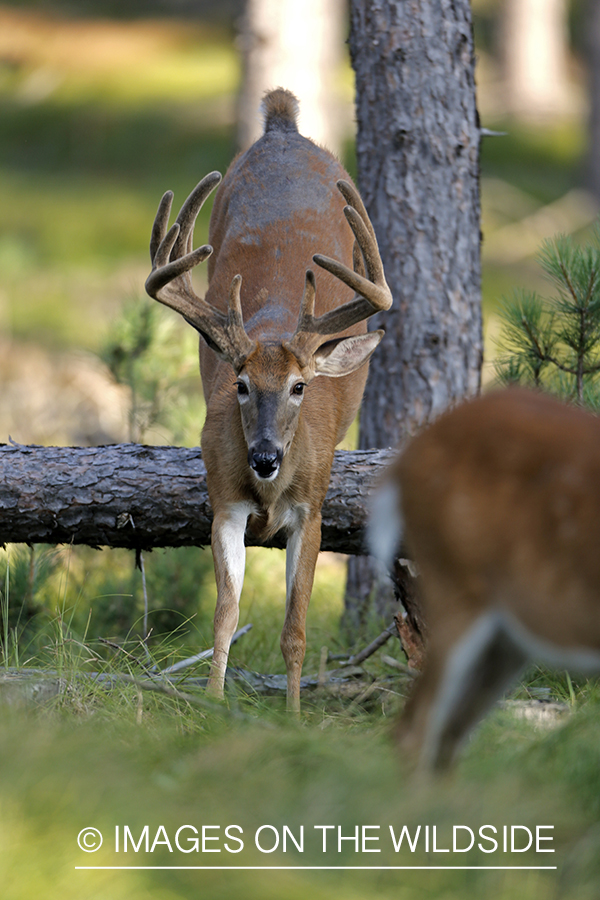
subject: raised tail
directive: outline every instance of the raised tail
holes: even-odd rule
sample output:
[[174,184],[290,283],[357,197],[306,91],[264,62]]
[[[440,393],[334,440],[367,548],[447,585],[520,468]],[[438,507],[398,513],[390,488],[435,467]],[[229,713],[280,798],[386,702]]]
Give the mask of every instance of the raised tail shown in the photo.
[[289,90],[280,87],[268,92],[263,99],[261,107],[264,117],[264,127],[265,133],[272,131],[298,132],[299,102],[295,95]]

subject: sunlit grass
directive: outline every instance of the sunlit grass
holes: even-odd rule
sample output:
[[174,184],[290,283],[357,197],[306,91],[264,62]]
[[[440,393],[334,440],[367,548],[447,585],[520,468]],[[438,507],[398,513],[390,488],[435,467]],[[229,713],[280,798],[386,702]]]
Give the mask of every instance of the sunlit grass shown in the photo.
[[[585,712],[559,733],[539,736],[508,717],[494,717],[481,732],[453,779],[429,784],[413,777],[399,764],[385,724],[373,712],[358,730],[330,727],[323,731],[315,717],[300,725],[281,712],[266,714],[260,705],[246,700],[234,709],[211,712],[152,694],[139,695],[133,686],[86,698],[87,710],[67,694],[55,711],[5,710],[0,745],[2,808],[2,863],[6,898],[24,897],[44,882],[44,897],[71,896],[72,885],[86,883],[85,897],[119,896],[124,884],[133,897],[198,896],[199,887],[217,897],[230,897],[233,889],[248,897],[307,896],[338,898],[369,896],[410,899],[424,896],[545,900],[561,884],[561,898],[592,898],[597,887],[599,838],[585,780],[598,767],[597,728]],[[422,844],[416,852],[393,853],[388,829],[437,827],[437,847],[448,847],[455,823],[477,830],[482,824],[526,826],[551,825],[555,854],[424,853]],[[558,865],[558,871],[548,872],[319,872],[197,872],[75,873],[75,865],[217,865],[366,865]],[[162,843],[151,853],[114,853],[114,827],[127,825],[136,839],[147,824],[152,838],[161,825],[172,842],[178,827],[212,825],[220,854],[170,852]],[[376,826],[378,855],[356,852],[350,841],[338,853],[335,839],[324,854],[318,825],[332,825],[351,837],[356,825]],[[305,852],[261,854],[254,844],[254,834],[261,825],[305,833]],[[106,845],[95,855],[78,851],[75,838],[82,828],[92,825],[102,831]],[[234,822],[243,830],[244,848],[238,856],[223,848],[223,829]]]
[[159,59],[158,63],[148,56],[141,60],[131,60],[130,65],[108,71],[82,73],[77,72],[56,89],[55,97],[58,102],[76,103],[87,102],[99,102],[115,105],[136,106],[168,102],[175,98],[180,102],[200,101],[234,92],[238,88],[240,71],[238,57],[232,47],[221,43],[212,44],[204,43],[186,52],[172,53]]
[[[552,732],[539,732],[505,712],[492,713],[473,738],[453,778],[430,783],[414,777],[395,756],[389,715],[406,691],[405,680],[388,683],[397,696],[395,704],[334,698],[326,690],[304,696],[300,722],[285,713],[282,698],[248,696],[232,688],[224,704],[215,704],[183,683],[178,696],[149,692],[122,677],[141,678],[146,657],[139,640],[141,605],[139,574],[134,572],[132,553],[65,549],[50,552],[50,566],[33,582],[35,598],[46,623],[36,656],[21,630],[19,661],[44,666],[55,686],[54,697],[38,691],[33,702],[12,683],[0,683],[0,705],[5,699],[0,745],[0,798],[3,837],[0,852],[6,898],[26,898],[42,884],[48,900],[73,895],[73,883],[89,897],[120,896],[125,885],[130,897],[196,897],[199,887],[226,899],[235,885],[244,896],[299,896],[411,898],[430,896],[546,900],[560,878],[562,898],[592,898],[599,874],[600,835],[594,826],[598,808],[598,690],[588,683],[572,683],[574,719]],[[284,560],[278,551],[250,550],[242,620],[252,620],[254,628],[232,651],[232,664],[260,671],[283,670],[277,644],[283,609]],[[487,824],[551,825],[555,854],[483,854],[476,849],[463,854],[393,852],[388,828],[437,826],[438,846],[448,846],[455,823],[476,829]],[[154,635],[149,644],[151,659],[161,666],[199,647],[200,634],[210,643],[211,587],[207,555],[193,550],[181,552],[178,566],[164,567],[172,551],[145,555],[151,607],[184,589],[201,591],[197,620],[182,638]],[[490,865],[540,865],[556,864],[559,872],[335,872],[227,872],[75,872],[76,865]],[[161,825],[172,841],[180,825],[225,827],[235,822],[247,838],[239,857],[222,850],[219,855],[170,851],[162,843],[151,853],[114,853],[114,827],[128,825],[137,840],[146,824],[153,836]],[[317,662],[321,646],[335,644],[335,621],[341,606],[338,557],[325,556],[320,566],[309,617],[307,671]],[[99,644],[94,606],[105,600],[107,562],[120,591],[120,614],[130,621],[126,654]],[[349,837],[361,825],[378,826],[378,855],[359,852],[347,841],[339,854],[335,840],[324,855],[314,825],[333,825]],[[305,852],[260,854],[251,838],[260,825],[305,832]],[[32,575],[30,550],[12,546],[8,551],[10,602],[16,605]],[[107,844],[93,857],[77,849],[76,836],[87,825],[101,829]],[[90,680],[89,673],[98,671],[114,678],[111,685]],[[366,671],[382,675],[376,656],[366,663]],[[206,674],[207,664],[197,666],[191,674]]]
[[206,99],[234,91],[239,82],[239,64],[237,55],[225,31],[176,21],[149,21],[119,22],[107,20],[63,20],[32,14],[28,15],[2,8],[0,12],[0,50],[7,63],[0,71],[0,92],[14,95],[23,106],[39,103],[51,98],[60,103],[104,103],[130,106],[176,99],[183,101]]
[[[125,549],[96,551],[79,547],[31,550],[21,545],[10,545],[0,551],[0,596],[7,597],[4,582],[10,576],[10,626],[29,655],[40,645],[34,634],[39,627],[46,634],[46,623],[60,621],[77,639],[97,648],[97,639],[103,637],[121,641],[126,637],[135,642],[141,633],[143,598],[141,576],[135,568],[135,555]],[[212,619],[217,597],[210,550],[181,548],[155,551],[144,555],[150,610],[149,625],[153,634],[151,645],[164,649],[168,633],[176,632],[168,641],[169,653],[179,655],[192,654],[212,645]],[[245,582],[240,605],[240,626],[252,623],[252,631],[232,649],[232,664],[263,672],[285,672],[279,644],[285,609],[285,556],[284,551],[248,548]],[[331,652],[339,651],[338,625],[342,613],[345,572],[344,558],[333,554],[322,554],[317,567],[307,624],[308,655],[305,669],[317,673],[321,647],[328,646]]]
[[[279,637],[283,623],[285,608],[285,555],[283,551],[248,548],[245,581],[240,608],[240,625],[253,622],[253,629],[246,639],[234,647],[232,653],[232,664],[256,670],[277,673],[286,672],[279,646]],[[341,558],[331,554],[324,554],[319,558],[307,620],[307,657],[305,661],[304,671],[314,675],[318,670],[320,652],[323,646],[328,646],[331,652],[339,650],[339,624],[343,611],[343,593],[345,585],[345,565]]]
[[[147,244],[161,189],[141,190],[129,182],[111,177],[48,176],[13,172],[9,175],[0,171],[0,187],[5,201],[0,212],[0,263],[3,272],[2,323],[15,336],[36,338],[43,343],[59,342],[97,350],[102,333],[97,323],[104,322],[104,330],[127,295],[141,292],[150,266]],[[201,218],[198,225],[199,239],[206,239],[208,211]],[[193,187],[194,179],[190,178],[188,188]]]
[[[121,22],[55,19],[1,8],[0,49],[6,61],[0,68],[0,100],[4,125],[0,139],[0,263],[3,273],[0,325],[16,338],[33,338],[42,343],[98,349],[102,331],[128,293],[141,291],[147,270],[149,232],[159,199],[165,188],[174,189],[179,202],[208,170],[226,167],[231,156],[231,99],[238,81],[238,59],[226,32],[170,22]],[[198,223],[199,241],[206,240],[210,202]]]
[[540,204],[551,202],[581,181],[583,160],[586,143],[585,122],[570,118],[545,125],[538,123],[529,124],[512,119],[486,123],[487,127],[503,134],[496,136],[483,138],[481,153],[481,168],[483,176],[504,178],[510,186],[526,193]]

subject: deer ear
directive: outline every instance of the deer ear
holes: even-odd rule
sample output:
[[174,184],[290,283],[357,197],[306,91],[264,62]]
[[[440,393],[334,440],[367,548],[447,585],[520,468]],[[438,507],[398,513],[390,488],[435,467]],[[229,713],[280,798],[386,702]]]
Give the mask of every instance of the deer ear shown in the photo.
[[314,369],[315,376],[322,375],[333,377],[340,377],[351,373],[367,362],[384,335],[384,331],[379,330],[370,333],[344,338],[340,338],[328,341],[321,345],[313,355]]

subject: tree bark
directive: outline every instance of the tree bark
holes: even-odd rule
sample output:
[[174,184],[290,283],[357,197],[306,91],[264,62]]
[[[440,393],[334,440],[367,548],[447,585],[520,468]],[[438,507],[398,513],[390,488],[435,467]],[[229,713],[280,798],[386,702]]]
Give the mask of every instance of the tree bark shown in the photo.
[[[469,0],[351,0],[350,52],[356,76],[357,150],[359,188],[376,231],[387,278],[396,302],[389,312],[371,319],[369,328],[385,326],[386,336],[373,357],[362,407],[359,443],[360,448],[395,446],[452,404],[479,391],[482,356],[480,277],[479,121],[475,102],[474,53]],[[346,601],[346,620],[353,629],[370,603],[374,575],[367,559],[350,560]],[[385,597],[377,599],[380,606],[389,602]]]
[[[8,542],[43,543],[70,543],[138,549],[173,546],[202,546],[210,543],[212,513],[206,488],[205,470],[199,448],[159,447],[127,444],[92,448],[0,445],[0,544]],[[323,508],[322,549],[350,554],[365,553],[364,528],[368,513],[368,493],[394,455],[391,451],[340,452],[335,455],[329,490]],[[285,539],[280,534],[270,546],[285,546]],[[248,544],[256,543],[249,533]]]

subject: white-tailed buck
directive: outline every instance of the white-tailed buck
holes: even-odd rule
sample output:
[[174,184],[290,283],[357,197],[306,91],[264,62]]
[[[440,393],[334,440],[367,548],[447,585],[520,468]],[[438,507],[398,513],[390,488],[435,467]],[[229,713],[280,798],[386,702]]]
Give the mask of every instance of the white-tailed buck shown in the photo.
[[[193,226],[202,204],[222,178],[215,172],[206,176],[186,200],[173,227],[167,229],[173,196],[167,192],[160,203],[151,238],[152,271],[145,285],[149,295],[180,313],[200,334],[200,365],[207,412],[201,443],[213,513],[212,546],[218,593],[214,624],[215,646],[208,688],[213,695],[222,696],[230,641],[237,625],[245,562],[245,536],[247,528],[258,541],[266,541],[282,530],[287,536],[285,619],[280,643],[286,666],[288,707],[298,709],[301,670],[305,651],[305,621],[321,539],[321,507],[327,490],[334,450],[357,413],[367,374],[367,362],[384,332],[366,333],[366,318],[392,305],[373,230],[359,195],[339,161],[297,132],[297,101],[290,92],[279,89],[268,94],[264,100],[265,130],[261,139],[232,162],[217,193],[210,222],[209,245],[193,250]],[[191,269],[209,257],[207,297],[197,297],[192,286]],[[315,275],[308,267],[314,261],[323,271]]]
[[400,545],[416,560],[429,641],[425,668],[397,726],[400,747],[427,767],[441,768],[450,762],[470,729],[530,661],[539,660],[556,667],[589,672],[600,671],[600,419],[540,393],[511,387],[466,403],[445,414],[408,444],[379,489],[370,536],[373,549],[389,563]]

